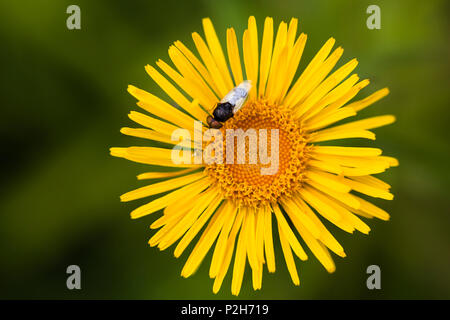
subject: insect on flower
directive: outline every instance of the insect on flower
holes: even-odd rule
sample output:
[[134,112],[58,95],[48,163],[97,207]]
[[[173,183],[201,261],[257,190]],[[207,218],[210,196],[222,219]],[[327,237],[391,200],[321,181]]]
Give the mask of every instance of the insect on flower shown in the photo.
[[222,123],[226,121],[232,117],[241,109],[245,102],[248,96],[249,92],[251,88],[251,80],[245,80],[237,86],[232,89],[216,106],[213,112],[213,116],[208,115],[207,120],[208,125],[212,128],[219,129],[224,125]]

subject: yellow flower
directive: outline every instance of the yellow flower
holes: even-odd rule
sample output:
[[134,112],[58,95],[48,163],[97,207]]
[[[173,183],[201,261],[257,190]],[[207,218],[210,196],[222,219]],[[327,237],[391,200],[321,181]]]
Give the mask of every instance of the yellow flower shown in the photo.
[[[159,59],[156,64],[166,75],[147,64],[146,71],[178,107],[131,85],[127,89],[138,101],[137,105],[152,115],[132,111],[128,117],[145,128],[121,128],[123,134],[156,141],[160,146],[144,147],[111,148],[111,155],[141,163],[170,168],[163,172],[157,170],[139,175],[137,179],[157,179],[161,180],[122,195],[120,200],[127,201],[165,193],[131,212],[131,218],[137,218],[163,210],[163,214],[149,227],[158,230],[148,243],[163,250],[178,242],[174,251],[175,257],[179,257],[197,234],[201,233],[180,274],[186,278],[194,273],[215,242],[209,274],[214,279],[213,290],[217,294],[230,267],[233,255],[231,293],[239,295],[247,259],[251,268],[253,289],[261,289],[264,264],[270,273],[275,272],[275,264],[272,227],[275,219],[285,260],[294,285],[300,285],[293,254],[302,260],[307,260],[305,244],[329,273],[334,272],[335,266],[329,250],[341,257],[346,256],[342,247],[326,228],[324,221],[329,222],[350,233],[356,230],[366,234],[371,230],[359,217],[389,220],[389,214],[355,194],[391,200],[390,185],[372,176],[399,164],[395,158],[381,155],[381,149],[364,147],[321,146],[319,142],[350,138],[364,138],[375,140],[375,134],[368,130],[395,122],[393,115],[379,116],[332,126],[337,122],[350,117],[388,94],[386,87],[361,100],[348,103],[370,82],[352,73],[358,63],[356,59],[351,60],[330,74],[344,51],[340,46],[331,52],[336,40],[332,38],[326,42],[298,78],[295,77],[307,39],[306,34],[297,35],[298,20],[293,18],[289,24],[281,22],[275,34],[272,18],[266,17],[260,51],[255,18],[251,16],[243,36],[243,65],[234,28],[227,29],[226,46],[227,60],[210,19],[202,20],[206,41],[197,33],[191,34],[200,58],[178,40],[167,50],[175,68]],[[246,79],[251,80],[252,86],[247,103],[219,130],[236,129],[279,129],[279,169],[274,175],[262,175],[260,169],[267,164],[174,163],[171,157],[173,145],[180,143],[171,139],[174,130],[184,128],[194,137],[194,120],[205,122],[219,101],[234,87]],[[188,139],[183,142],[192,148],[192,141]],[[209,128],[202,126],[202,133]]]

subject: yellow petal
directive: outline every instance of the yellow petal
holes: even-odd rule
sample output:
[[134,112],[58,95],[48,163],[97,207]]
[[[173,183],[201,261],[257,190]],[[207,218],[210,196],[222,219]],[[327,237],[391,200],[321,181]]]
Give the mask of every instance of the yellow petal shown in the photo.
[[394,167],[398,166],[399,164],[398,160],[395,158],[387,156],[381,156],[378,158],[385,160],[388,164],[389,166]]
[[209,49],[204,41],[198,33],[194,32],[192,35],[192,37],[199,53],[208,71],[208,72],[212,79],[219,92],[219,97],[222,98],[230,91],[232,87],[228,86],[222,76],[220,70],[215,61]]
[[195,198],[199,195],[194,193],[195,194],[186,194],[181,198],[174,202],[166,206],[163,211],[164,215],[169,217],[177,214],[182,211],[182,212],[186,212],[191,209],[194,205],[195,203]]
[[309,170],[305,172],[305,176],[309,179],[316,182],[327,186],[331,189],[338,192],[349,192],[351,189],[348,185],[337,176],[336,176],[332,174],[321,171],[311,170]]
[[161,240],[158,246],[160,250],[164,250],[174,243],[176,241],[194,224],[197,219],[204,211],[208,207],[213,203],[220,203],[221,197],[218,192],[215,188],[211,188],[204,192],[194,199],[194,206],[187,212],[183,216],[179,223],[172,227],[170,231]]
[[313,151],[318,153],[330,155],[347,156],[377,156],[382,154],[382,150],[377,148],[357,147],[347,147],[327,146],[314,146]]
[[227,216],[223,214],[223,210],[214,215],[204,232],[191,253],[184,266],[182,270],[181,275],[186,278],[193,274],[197,269],[211,247],[213,243],[216,239],[224,223]]
[[207,42],[211,53],[223,79],[229,91],[233,86],[232,79],[231,79],[223,52],[223,51],[211,21],[209,18],[202,19],[205,36]]
[[181,220],[185,211],[182,211],[177,214],[168,218],[164,219],[164,216],[154,222],[151,226],[151,228],[155,228],[155,226],[160,225],[165,225],[149,239],[148,244],[152,247],[158,245],[161,240],[171,229],[174,226]]
[[[189,211],[191,208],[190,206],[186,206],[174,214],[172,215],[167,215],[163,214],[160,218],[156,220],[150,225],[150,229],[158,229],[165,226],[168,232],[170,229],[169,225],[174,225],[179,221],[181,220],[185,213]],[[152,247],[158,243],[150,243]],[[158,242],[159,242],[160,238],[159,237]]]
[[360,168],[346,168],[348,167],[343,168],[343,170],[342,175],[352,177],[357,176],[362,176],[366,175],[382,173],[386,170],[386,166],[384,165],[374,165],[370,167]]
[[[174,256],[179,257],[183,253],[186,248],[198,233],[211,216],[216,210],[222,202],[222,197],[216,197],[210,204],[200,217],[192,226],[186,233],[180,241],[174,251]],[[215,213],[217,214],[220,209]]]
[[306,243],[312,252],[329,273],[335,272],[335,265],[333,261],[326,248],[306,230],[303,226],[299,226],[299,232],[303,239]]
[[322,153],[318,153],[312,152],[311,155],[314,159],[328,163],[345,167],[352,167],[360,169],[365,169],[369,167],[379,167],[388,168],[390,165],[388,160],[381,156],[345,156],[328,154]]
[[185,56],[189,61],[201,75],[202,77],[205,81],[214,91],[216,95],[216,96],[220,97],[221,95],[209,72],[206,68],[200,61],[183,43],[179,41],[175,41],[175,45]]
[[252,269],[252,280],[253,288],[255,291],[261,289],[262,283],[262,274],[263,270],[262,263],[260,263],[258,267],[258,269]]
[[344,169],[338,164],[331,162],[321,161],[313,159],[310,159],[307,164],[313,168],[332,173],[339,174],[337,175],[342,174]]
[[188,128],[192,127],[194,119],[185,113],[177,109],[166,102],[151,94],[145,91],[131,85],[128,85],[128,92],[141,102],[137,103],[140,107],[147,111],[180,127],[184,128]]
[[297,205],[292,199],[284,198],[280,200],[283,207],[289,216],[294,225],[304,225],[310,232],[312,234],[316,237],[320,237],[320,231],[317,226]]
[[252,87],[250,91],[250,98],[254,98],[256,95],[257,87],[255,86],[257,81],[257,69],[255,69],[255,65],[253,59],[253,55],[252,46],[250,38],[249,31],[245,29],[243,36],[243,52],[244,64],[246,72],[246,75],[247,79],[252,81]]
[[264,263],[265,262],[264,257],[264,221],[265,223],[264,209],[262,208],[258,208],[256,214],[256,247],[258,260],[262,263]]
[[387,200],[391,200],[394,198],[393,194],[392,194],[385,189],[383,189],[361,182],[353,180],[357,177],[352,177],[352,179],[347,179],[347,183],[351,186],[352,189],[361,193],[368,195],[372,197],[381,198]]
[[334,224],[346,232],[353,233],[354,229],[353,225],[344,219],[338,209],[336,209],[334,205],[334,201],[324,194],[308,186],[306,186],[299,191],[303,199],[315,209],[320,214]]
[[138,181],[139,180],[152,179],[167,178],[182,175],[191,172],[195,170],[195,168],[190,168],[188,169],[175,171],[169,172],[149,172],[143,173],[137,176]]
[[274,71],[273,84],[272,82],[273,89],[269,90],[270,94],[268,96],[269,102],[272,103],[278,102],[281,98],[281,95],[283,88],[284,81],[286,80],[286,76],[288,65],[288,61],[289,47],[285,46],[282,50],[276,62],[276,68],[275,66],[276,71]]
[[305,201],[313,207],[319,213],[324,217],[332,222],[341,220],[339,213],[335,209],[331,207],[318,196],[319,194],[311,188],[305,186],[304,188],[300,189],[299,193]]
[[276,83],[278,72],[277,67],[279,63],[280,57],[286,44],[287,34],[287,25],[285,22],[281,22],[278,29],[275,41],[272,57],[265,94],[265,97],[271,101],[275,101],[275,100],[272,94]]
[[252,66],[252,70],[253,74],[251,79],[255,82],[252,83],[253,88],[250,92],[250,98],[255,98],[257,93],[257,89],[258,73],[259,63],[258,59],[259,59],[258,37],[257,26],[256,21],[254,16],[250,16],[248,20],[248,39],[250,43],[250,54]]
[[246,245],[247,254],[251,268],[257,270],[259,266],[259,262],[257,257],[256,248],[256,235],[255,212],[254,208],[248,208],[247,213],[247,217],[246,222],[247,226],[246,228],[247,232],[247,236]]
[[264,214],[265,219],[264,224],[264,245],[265,253],[267,261],[267,266],[269,273],[274,273],[276,268],[275,267],[275,262],[273,242],[272,225],[272,214],[271,210],[267,207],[265,207]]
[[283,103],[288,107],[292,107],[298,103],[303,97],[302,91],[304,86],[308,79],[322,64],[330,52],[335,42],[335,38],[331,38],[327,40],[327,41],[317,53],[311,61],[297,80],[291,89],[288,93]]
[[294,284],[298,286],[300,282],[295,264],[289,244],[287,238],[284,233],[280,225],[278,225],[278,229],[279,233],[280,241],[285,259],[286,264],[292,280]]
[[363,199],[355,196],[357,198],[361,205],[359,210],[355,211],[357,213],[362,212],[386,221],[390,219],[390,215],[385,211],[382,209]]
[[[305,121],[315,116],[318,116],[327,111],[330,110],[329,107],[335,110],[343,104],[341,99],[345,97],[347,99],[345,102],[349,100],[347,97],[349,93],[353,94],[353,89],[355,92],[358,90],[359,86],[355,86],[359,79],[358,75],[354,74],[330,91],[313,106],[311,108],[302,118]],[[336,102],[342,103],[337,107]]]
[[352,103],[348,105],[349,107],[353,108],[357,112],[365,108],[379,100],[389,94],[389,90],[388,88],[384,88],[382,89],[377,91],[371,95],[361,100]]
[[323,128],[335,123],[339,121],[355,115],[356,115],[356,113],[352,108],[346,107],[342,107],[344,108],[339,109],[332,113],[327,117],[319,121],[313,121],[311,120],[306,123],[305,123],[303,127],[305,131],[316,131]]
[[296,36],[298,25],[298,19],[296,18],[291,18],[291,20],[289,24],[287,36],[287,45],[290,47],[292,47],[294,43]]
[[333,68],[342,55],[344,50],[340,47],[336,48],[332,54],[320,65],[316,71],[308,76],[307,80],[304,84],[298,91],[297,96],[295,99],[295,104],[290,105],[293,107],[295,116],[298,118],[300,118],[306,110],[302,107],[302,103],[310,96],[317,87],[325,78]]
[[[207,91],[194,81],[190,79],[185,78],[172,68],[166,63],[160,59],[156,63],[178,86],[193,99],[197,99],[202,106],[207,110],[211,109],[214,105],[217,100],[207,95]],[[206,119],[208,114],[203,110],[199,107],[198,110],[195,110],[197,119]]]
[[218,101],[218,98],[206,80],[203,79],[201,75],[189,61],[187,57],[183,55],[182,51],[178,47],[174,46],[170,46],[168,52],[171,59],[174,64],[183,76],[185,78],[194,83],[207,97],[210,103],[214,103]]
[[168,149],[152,147],[135,147],[121,148],[118,147],[114,148],[110,148],[110,154],[113,156],[120,157],[135,162],[153,165],[171,167],[200,167],[200,165],[193,164],[193,155],[191,155],[191,159],[190,163],[174,163],[171,158],[172,149]]
[[145,127],[152,129],[169,137],[170,137],[175,130],[179,129],[180,128],[165,122],[157,119],[146,115],[135,111],[131,111],[128,115],[129,118],[135,122]]
[[241,287],[244,273],[245,269],[246,259],[246,216],[244,212],[244,216],[242,224],[242,228],[240,232],[236,250],[233,271],[231,290],[231,293],[236,296],[239,294]]
[[172,140],[170,136],[152,130],[141,128],[132,128],[124,127],[119,131],[123,134],[136,137],[155,141],[174,145],[178,145],[182,146],[186,148],[191,148],[192,141],[185,139],[181,142]]
[[[349,101],[358,94],[358,92],[368,85],[370,83],[368,79],[365,79],[352,86],[349,90],[346,90],[348,85],[353,83],[355,78],[350,77],[348,80],[348,83],[343,84],[339,89],[345,90],[347,91],[340,92],[338,96],[330,97],[330,105],[324,108],[316,114],[304,120],[304,125],[311,125],[321,122],[326,124],[318,127],[319,129],[325,126],[345,118],[340,113],[336,112]],[[352,108],[343,107],[346,113],[350,113],[348,116],[356,115],[356,111]],[[331,122],[327,121],[330,117],[334,117],[338,119]],[[328,99],[326,95],[323,100]],[[341,115],[340,118],[335,114]],[[330,92],[330,96],[333,94]]]
[[289,244],[294,252],[300,259],[304,261],[308,258],[305,252],[295,236],[283,215],[278,205],[274,204],[273,206],[272,204],[273,210],[277,219],[279,228],[283,230],[283,234],[284,234]]
[[363,176],[353,177],[352,179],[357,181],[363,183],[370,185],[374,187],[388,190],[392,187],[391,186],[385,182],[375,177],[368,175]]
[[297,107],[300,112],[297,112],[297,116],[309,117],[318,113],[324,105],[315,105],[321,99],[332,89],[338,84],[354,70],[358,63],[357,59],[353,59],[337,70],[326,79],[312,91],[310,95],[306,98],[304,102]]
[[228,57],[232,73],[234,78],[234,82],[235,86],[243,82],[242,70],[238,46],[235,31],[233,28],[227,28],[227,49]]
[[342,220],[344,220],[354,228],[359,231],[365,234],[368,234],[370,230],[370,227],[368,226],[361,220],[356,216],[351,213],[350,210],[346,209],[345,207],[340,205],[337,201],[330,200],[329,203],[331,205],[338,211],[342,218]]
[[359,201],[352,195],[348,193],[342,192],[338,192],[332,189],[325,185],[318,183],[314,181],[308,181],[307,183],[311,186],[336,199],[344,203],[353,208],[357,209],[361,206],[360,205]]
[[320,132],[313,134],[309,140],[309,142],[318,142],[336,140],[352,138],[364,138],[372,140],[375,140],[375,134],[369,131],[365,130],[339,130],[341,131],[325,132]]
[[396,121],[395,116],[391,115],[385,115],[381,116],[378,116],[365,119],[351,122],[324,130],[318,132],[319,134],[344,130],[364,130],[371,129],[387,125]]
[[228,238],[234,223],[237,211],[237,208],[233,205],[231,201],[224,202],[226,214],[230,217],[226,221],[220,233],[218,240],[217,240],[211,263],[210,267],[209,274],[211,278],[215,278],[218,274],[220,269],[221,263],[224,257],[226,251]]
[[307,35],[302,33],[299,37],[295,43],[294,47],[289,51],[289,57],[285,76],[283,82],[284,82],[279,99],[279,103],[283,103],[285,97],[287,92],[290,87],[299,65],[306,43],[307,39]]
[[216,293],[219,291],[222,284],[224,278],[227,273],[231,260],[234,250],[235,241],[243,220],[243,212],[238,209],[238,212],[227,242],[225,254],[221,264],[219,272],[216,277],[213,286],[213,292]]
[[344,252],[343,248],[339,243],[327,229],[316,215],[307,204],[303,201],[298,193],[293,197],[293,200],[299,207],[315,224],[320,231],[320,235],[318,239],[323,243],[331,250],[338,255],[342,257],[346,256]]
[[131,212],[131,218],[134,219],[153,213],[163,208],[176,201],[187,194],[198,194],[205,189],[210,185],[210,181],[206,178],[205,178],[198,181],[179,189],[175,190],[168,194],[158,198],[144,205],[139,207]]
[[264,96],[265,92],[266,85],[269,72],[272,55],[273,41],[273,20],[271,17],[267,17],[265,20],[261,52],[261,58],[260,69],[259,76],[260,74],[259,83],[259,88],[258,92],[260,97]]
[[130,201],[152,195],[161,193],[178,188],[185,185],[200,179],[206,176],[204,172],[200,172],[198,173],[190,174],[185,176],[169,179],[165,181],[154,183],[150,185],[142,187],[124,194],[121,197],[121,201]]
[[199,107],[194,105],[174,86],[162,75],[154,68],[148,65],[144,68],[150,76],[167,94],[173,101],[190,114],[195,118],[201,121],[204,121],[208,115]]

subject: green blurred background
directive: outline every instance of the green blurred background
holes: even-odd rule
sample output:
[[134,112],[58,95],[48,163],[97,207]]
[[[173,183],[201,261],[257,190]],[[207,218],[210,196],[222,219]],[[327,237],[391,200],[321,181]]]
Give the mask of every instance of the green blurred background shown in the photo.
[[[131,221],[128,212],[146,200],[124,204],[119,202],[119,195],[144,184],[135,180],[137,174],[147,171],[148,167],[109,156],[108,147],[143,144],[137,139],[121,136],[119,127],[132,125],[126,114],[136,108],[134,98],[127,94],[126,86],[132,84],[157,94],[162,92],[145,73],[144,66],[155,62],[159,58],[169,62],[167,48],[173,41],[180,40],[194,50],[190,35],[194,30],[202,33],[201,18],[211,16],[223,46],[226,27],[235,26],[240,41],[249,15],[255,15],[261,32],[264,17],[271,15],[276,23],[298,16],[301,30],[309,35],[301,65],[302,69],[329,36],[333,36],[345,50],[340,65],[354,57],[361,61],[356,71],[361,78],[368,77],[372,82],[359,96],[365,96],[385,86],[391,89],[391,95],[366,110],[358,117],[389,113],[398,116],[397,124],[376,130],[377,138],[374,144],[400,160],[400,166],[380,176],[393,185],[394,201],[374,201],[392,214],[391,222],[369,221],[372,231],[368,237],[358,233],[350,235],[327,224],[346,250],[348,258],[335,257],[337,271],[329,275],[312,256],[307,262],[297,262],[302,286],[296,287],[291,283],[278,243],[276,248],[277,270],[275,274],[264,274],[262,291],[253,292],[248,268],[239,299],[285,299],[350,298],[357,299],[450,298],[449,165],[450,159],[448,126],[450,121],[449,96],[449,1],[237,1],[184,1],[176,0],[154,1],[14,1],[0,0],[1,116],[0,120],[1,142],[0,243],[0,298],[199,299],[231,298],[229,273],[219,294],[212,295],[212,281],[208,276],[210,253],[194,277],[185,280],[179,276],[187,254],[178,259],[173,258],[173,248],[162,252],[147,245],[147,240],[154,233],[147,228],[157,215]],[[366,287],[366,267],[372,264],[380,265],[382,273],[382,290],[369,291]],[[72,264],[80,265],[82,272],[82,289],[70,291],[66,288],[66,267]],[[68,30],[66,9],[72,3],[81,7],[81,30]],[[381,7],[381,30],[368,30],[366,9],[372,3]]]

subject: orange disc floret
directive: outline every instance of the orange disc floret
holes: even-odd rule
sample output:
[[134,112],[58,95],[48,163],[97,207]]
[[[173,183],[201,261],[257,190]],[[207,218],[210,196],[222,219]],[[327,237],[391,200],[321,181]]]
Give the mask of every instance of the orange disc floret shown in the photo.
[[[274,174],[263,174],[260,169],[270,167],[274,163],[262,163],[260,156],[255,163],[250,163],[249,158],[250,142],[247,138],[245,145],[245,163],[238,163],[238,147],[233,145],[234,160],[232,164],[225,160],[223,164],[214,163],[206,167],[206,172],[219,185],[224,197],[233,200],[238,204],[257,207],[264,204],[276,202],[282,196],[289,196],[300,187],[304,179],[304,174],[307,161],[309,147],[306,142],[306,135],[292,116],[290,110],[282,106],[269,104],[265,99],[250,100],[234,117],[225,122],[221,130],[225,138],[228,129],[241,129],[245,132],[250,129],[260,132],[261,128],[267,130],[267,154],[272,155],[271,130],[278,129],[278,139],[277,169]],[[228,151],[226,141],[224,137],[224,149]]]

